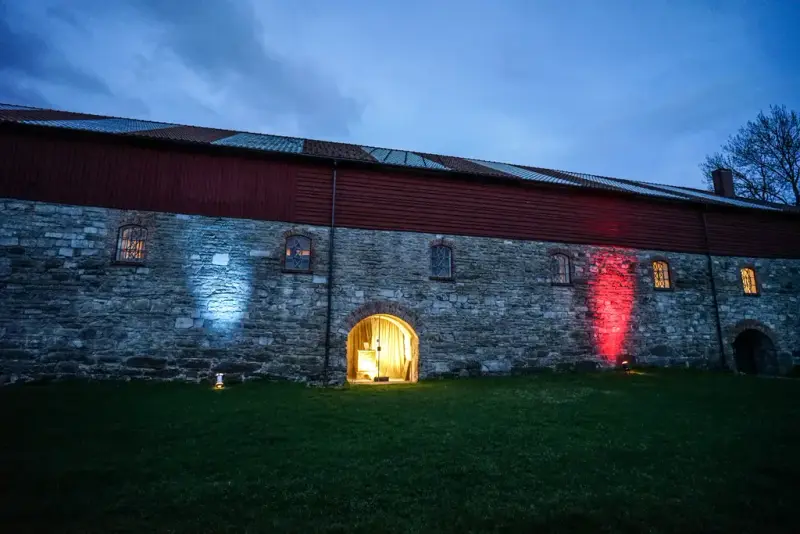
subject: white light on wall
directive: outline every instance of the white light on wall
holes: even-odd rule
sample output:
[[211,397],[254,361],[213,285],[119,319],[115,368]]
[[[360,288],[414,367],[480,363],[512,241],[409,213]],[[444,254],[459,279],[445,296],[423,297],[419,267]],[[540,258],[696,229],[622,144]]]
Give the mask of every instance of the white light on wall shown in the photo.
[[258,258],[246,257],[238,251],[236,243],[213,251],[213,255],[206,254],[195,256],[190,256],[189,244],[201,243],[208,239],[209,233],[221,240],[233,240],[236,236],[223,230],[214,223],[204,225],[193,225],[185,230],[184,239],[178,240],[175,245],[183,248],[184,254],[192,259],[185,272],[187,286],[194,301],[193,312],[196,318],[204,319],[203,328],[213,330],[215,335],[225,334],[224,338],[217,337],[217,342],[230,342],[234,334],[239,328],[251,305],[253,275]]

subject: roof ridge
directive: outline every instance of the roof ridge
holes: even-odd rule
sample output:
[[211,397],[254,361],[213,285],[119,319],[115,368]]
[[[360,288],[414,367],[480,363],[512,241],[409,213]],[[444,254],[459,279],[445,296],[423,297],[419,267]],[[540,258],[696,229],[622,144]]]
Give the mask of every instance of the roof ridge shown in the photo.
[[[315,141],[325,141],[320,139],[314,139],[285,135],[260,132],[255,132],[237,129],[223,128],[208,126],[200,126],[187,124],[183,124],[166,121],[161,121],[131,117],[126,117],[111,115],[99,115],[95,113],[88,113],[77,111],[70,111],[62,109],[48,108],[42,108],[28,105],[29,111],[47,111],[59,113],[79,113],[85,115],[90,115],[99,119],[138,120],[138,121],[168,124],[172,127],[184,127],[228,131],[232,132],[232,135],[241,134],[261,135],[291,139],[302,141],[310,140]],[[93,120],[91,119],[60,119],[63,120]],[[0,105],[8,103],[0,102]],[[136,133],[140,133],[147,130],[144,130]],[[17,104],[7,104],[11,106]]]
[[579,171],[571,171],[560,169],[556,169],[560,172],[574,173],[576,174],[595,177],[632,184],[633,185],[648,184],[648,182],[641,181],[628,178],[623,178],[592,173],[590,173]]
[[[742,197],[734,194],[734,197],[727,197],[723,196],[720,198],[724,198],[761,205],[768,207],[777,208],[783,210],[796,211],[800,211],[800,207],[789,204],[784,204],[751,197]],[[660,184],[662,187],[675,188],[687,190],[692,192],[701,193],[705,195],[716,195],[715,191],[708,189],[700,189],[684,186],[665,184]]]
[[578,185],[591,186],[594,185],[587,183],[587,180],[570,175],[564,171],[542,167],[526,166],[523,168],[527,168],[565,180],[577,183]]
[[[0,102],[0,105],[13,105],[28,108],[27,111],[47,111],[59,113],[67,113],[87,115],[95,117],[99,119],[138,120],[144,122],[151,122],[164,124],[168,124],[176,126],[188,126],[175,123],[130,117],[125,117],[110,115],[99,115],[95,113],[79,111],[70,111],[62,109],[47,108],[32,106],[26,106],[8,103],[4,102]],[[91,119],[62,119],[65,120],[93,120]]]

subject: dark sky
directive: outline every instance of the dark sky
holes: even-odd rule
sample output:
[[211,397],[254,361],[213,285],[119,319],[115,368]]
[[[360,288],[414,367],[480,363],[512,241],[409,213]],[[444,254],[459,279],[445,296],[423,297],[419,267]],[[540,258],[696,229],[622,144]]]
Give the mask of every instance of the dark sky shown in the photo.
[[404,0],[0,0],[0,101],[120,116],[343,141],[532,165],[698,187],[702,181],[697,165],[735,130],[772,103],[800,109],[799,37],[800,1],[606,0]]

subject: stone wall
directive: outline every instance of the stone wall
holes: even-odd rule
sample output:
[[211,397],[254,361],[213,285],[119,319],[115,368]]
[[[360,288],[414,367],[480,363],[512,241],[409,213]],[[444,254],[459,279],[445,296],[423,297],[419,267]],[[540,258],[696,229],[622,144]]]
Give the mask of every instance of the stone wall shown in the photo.
[[[317,381],[322,374],[327,297],[328,229],[272,222],[79,207],[7,200],[0,202],[0,374],[8,381],[74,376],[205,379],[217,370],[231,378],[264,376]],[[346,367],[345,344],[350,326],[371,313],[394,313],[409,322],[420,336],[420,377],[613,366],[622,356],[655,365],[717,366],[721,360],[707,259],[704,255],[470,237],[338,228],[335,235],[331,367],[332,378],[343,381]],[[713,258],[727,362],[732,362],[732,342],[743,324],[754,324],[774,339],[786,371],[800,357],[800,261],[747,258]],[[114,264],[118,227],[132,222],[148,228],[147,257],[144,267]],[[300,274],[282,271],[284,238],[295,231],[313,237],[312,273]],[[454,280],[429,279],[429,244],[443,240],[454,248]],[[557,252],[571,256],[573,283],[563,287],[550,283],[550,255]],[[651,260],[660,256],[670,261],[674,288],[668,292],[653,290]],[[743,296],[738,267],[754,264],[763,291],[760,297]]]
[[[600,247],[450,236],[454,252],[455,278],[450,282],[428,279],[429,243],[443,236],[414,233],[350,230],[337,232],[336,278],[334,286],[335,322],[340,343],[352,321],[340,322],[353,309],[368,302],[385,301],[405,307],[419,320],[409,323],[425,330],[420,336],[420,376],[520,370],[545,367],[568,368],[577,364],[583,368],[616,364],[618,354],[635,354],[641,362],[660,364],[688,363],[704,367],[719,356],[705,256],[669,254],[680,290],[656,293],[652,288],[649,259],[657,253]],[[552,285],[550,275],[550,253],[567,253],[573,261],[573,284],[568,286]],[[340,344],[336,354],[344,353]]]
[[[282,223],[67,206],[7,200],[0,205],[0,298],[3,304],[0,325],[0,373],[19,379],[77,375],[201,379],[213,371],[252,376],[313,377],[320,375],[326,314],[326,277],[313,274],[283,274],[281,259],[285,235],[293,230],[313,237],[316,248],[327,250],[327,231]],[[132,222],[148,228],[147,255],[144,267],[114,264],[118,227]],[[314,272],[327,272],[326,254],[315,254],[313,264]]]
[[[713,263],[726,356],[733,358],[733,343],[737,335],[748,327],[764,332],[776,346],[781,372],[788,372],[792,366],[800,366],[800,260],[769,260],[757,258],[725,257],[714,257]],[[760,292],[758,296],[748,296],[743,293],[739,269],[744,266],[754,267]]]

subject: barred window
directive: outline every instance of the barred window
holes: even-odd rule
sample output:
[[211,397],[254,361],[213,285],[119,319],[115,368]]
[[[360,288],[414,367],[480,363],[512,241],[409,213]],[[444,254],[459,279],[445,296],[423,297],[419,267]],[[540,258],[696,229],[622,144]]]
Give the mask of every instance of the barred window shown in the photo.
[[116,257],[116,261],[124,263],[143,263],[145,259],[147,229],[141,226],[135,225],[128,225],[120,228],[118,238]]
[[653,271],[654,289],[670,289],[671,285],[669,265],[666,261],[661,260],[657,260],[652,262]]
[[748,295],[757,295],[759,291],[758,290],[755,273],[754,269],[748,267],[744,267],[740,269],[744,293]]
[[568,256],[564,254],[554,254],[551,259],[552,265],[551,264],[552,272],[552,282],[556,284],[571,284],[570,261]]
[[305,236],[299,235],[294,235],[287,238],[286,243],[285,258],[284,269],[291,271],[311,271],[311,239]]
[[431,246],[431,277],[446,279],[452,278],[452,250],[449,246],[442,245]]

